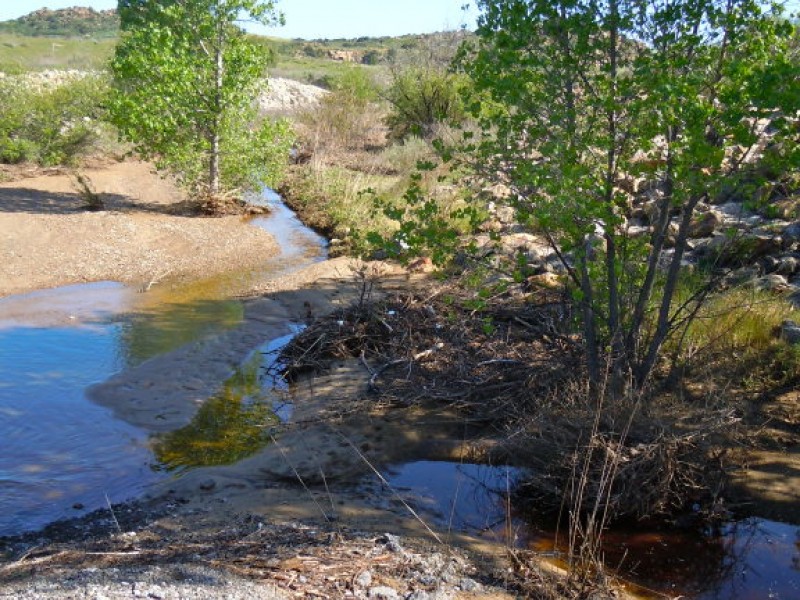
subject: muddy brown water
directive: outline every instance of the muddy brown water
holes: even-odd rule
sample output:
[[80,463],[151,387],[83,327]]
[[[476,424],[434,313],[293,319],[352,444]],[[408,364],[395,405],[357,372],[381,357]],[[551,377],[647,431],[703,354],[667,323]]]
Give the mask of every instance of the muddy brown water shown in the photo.
[[[264,270],[236,273],[175,288],[154,288],[145,295],[113,282],[78,285],[0,299],[0,535],[12,535],[141,495],[156,484],[199,466],[234,463],[270,443],[268,433],[292,417],[293,406],[266,371],[280,346],[289,341],[298,324],[286,324],[289,333],[264,340],[204,402],[188,426],[155,434],[118,419],[111,410],[88,400],[85,389],[157,356],[234,329],[244,318],[243,303],[228,298],[261,282],[325,258],[325,242],[306,228],[272,195],[273,214],[253,221],[275,235],[284,252],[264,265]],[[717,530],[684,532],[620,529],[607,532],[604,551],[608,565],[615,568],[637,594],[654,597],[677,596],[710,599],[800,598],[800,526],[753,517],[720,526]],[[371,499],[374,507],[402,511],[407,504],[440,531],[457,531],[496,542],[529,547],[553,557],[563,553],[563,546],[552,544],[555,532],[537,528],[511,515],[505,497],[520,473],[517,469],[441,460],[421,460],[418,456],[380,467],[388,486],[373,475],[364,476],[353,491]]]

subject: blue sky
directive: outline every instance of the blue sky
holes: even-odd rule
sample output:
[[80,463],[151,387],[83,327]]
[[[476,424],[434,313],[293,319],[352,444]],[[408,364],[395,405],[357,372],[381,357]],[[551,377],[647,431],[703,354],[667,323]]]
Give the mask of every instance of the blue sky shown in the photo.
[[[279,0],[278,5],[286,17],[287,25],[282,28],[275,28],[258,32],[288,38],[350,38],[362,36],[383,36],[457,29],[463,24],[473,28],[477,12],[471,0]],[[101,9],[116,8],[117,0],[0,0],[0,21],[16,18],[43,7],[55,9],[78,5]],[[461,6],[468,3],[473,5],[468,14],[462,11]]]

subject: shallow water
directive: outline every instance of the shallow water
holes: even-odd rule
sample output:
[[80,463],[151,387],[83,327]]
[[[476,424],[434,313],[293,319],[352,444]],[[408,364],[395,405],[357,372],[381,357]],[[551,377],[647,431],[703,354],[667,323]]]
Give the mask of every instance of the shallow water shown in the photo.
[[[191,342],[236,326],[243,318],[243,303],[224,298],[260,281],[272,278],[325,258],[325,241],[307,228],[270,192],[262,200],[274,207],[272,214],[252,221],[278,238],[283,254],[266,260],[263,268],[176,287],[156,286],[144,295],[113,282],[73,285],[0,299],[0,536],[38,528],[55,519],[74,516],[139,495],[145,488],[177,468],[186,466],[185,461],[162,460],[152,450],[159,447],[174,459],[178,444],[155,444],[145,432],[114,418],[110,411],[87,400],[85,389],[120,371]],[[252,415],[259,401],[246,393],[249,388],[226,383],[216,402],[209,401],[207,412],[235,413],[237,402],[241,413]]]

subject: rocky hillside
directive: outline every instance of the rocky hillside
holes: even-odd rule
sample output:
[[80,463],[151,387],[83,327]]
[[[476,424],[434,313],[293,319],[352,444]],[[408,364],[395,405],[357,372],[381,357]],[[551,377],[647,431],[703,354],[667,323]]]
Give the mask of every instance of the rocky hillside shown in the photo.
[[45,8],[33,12],[14,20],[0,22],[0,32],[32,36],[76,36],[113,37],[117,35],[119,26],[119,20],[115,10],[109,10],[97,11],[91,8],[77,6],[59,10],[52,10]]

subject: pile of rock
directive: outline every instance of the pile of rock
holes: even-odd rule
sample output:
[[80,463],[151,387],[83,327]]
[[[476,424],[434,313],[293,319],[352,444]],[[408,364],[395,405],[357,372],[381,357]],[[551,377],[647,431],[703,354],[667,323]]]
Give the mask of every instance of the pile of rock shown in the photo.
[[[686,268],[709,267],[724,275],[722,285],[751,285],[757,289],[784,294],[795,310],[800,308],[800,192],[785,185],[768,185],[755,194],[756,201],[734,194],[723,195],[698,204],[688,232],[688,246],[682,262]],[[511,190],[502,184],[486,189],[490,218],[483,227],[493,235],[478,236],[478,246],[491,246],[501,254],[510,256],[522,253],[537,274],[563,273],[563,266],[543,237],[526,232],[516,221],[515,211],[508,206]],[[630,178],[617,183],[629,195],[630,203],[625,219],[627,235],[649,237],[658,216],[658,206],[664,192],[655,184]],[[673,254],[681,214],[676,211],[671,217],[663,258],[666,265]]]
[[261,113],[274,115],[281,114],[289,114],[312,108],[317,105],[324,96],[330,92],[320,87],[302,83],[288,79],[275,77],[268,80],[265,91],[258,96],[257,100]]
[[89,77],[95,78],[100,77],[100,73],[96,71],[89,71],[71,70],[47,70],[35,72],[30,72],[18,75],[9,75],[0,71],[0,78],[10,82],[14,82],[32,91],[42,91],[51,89]]

